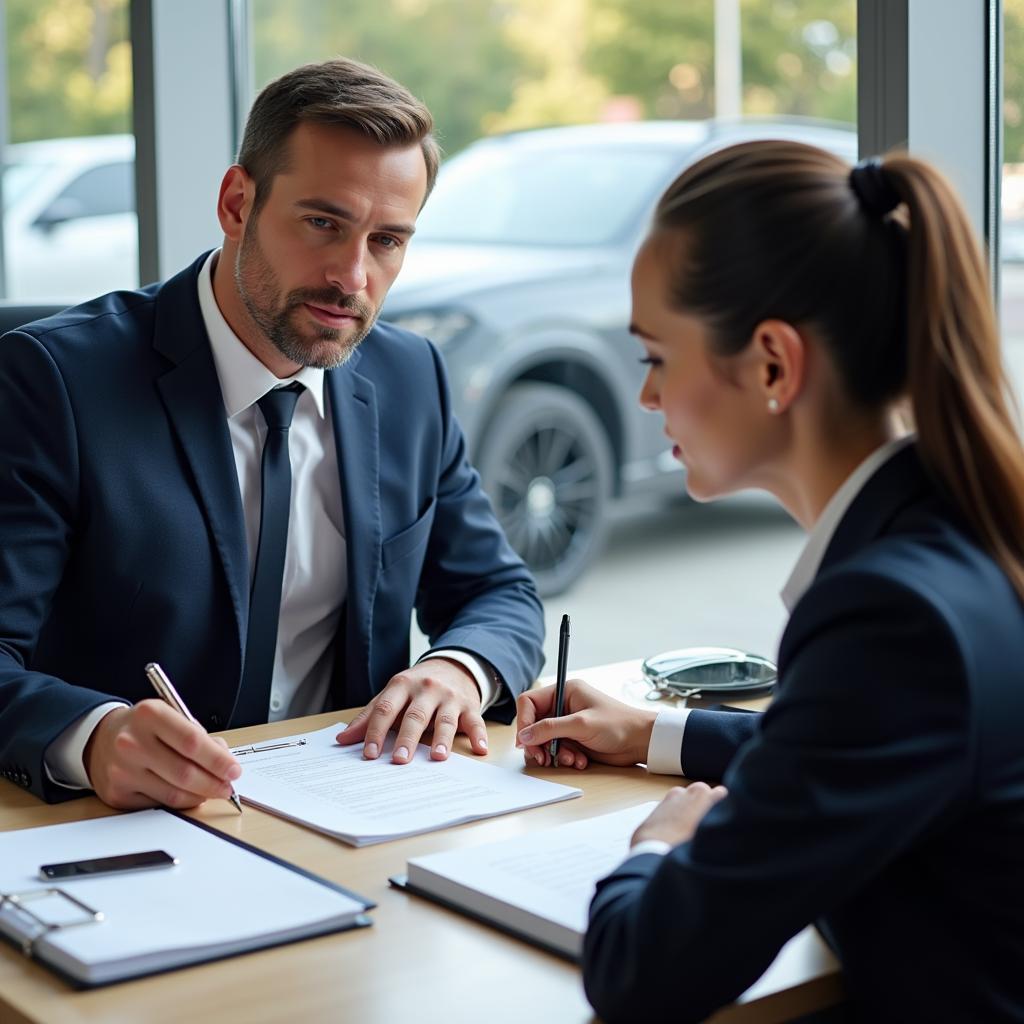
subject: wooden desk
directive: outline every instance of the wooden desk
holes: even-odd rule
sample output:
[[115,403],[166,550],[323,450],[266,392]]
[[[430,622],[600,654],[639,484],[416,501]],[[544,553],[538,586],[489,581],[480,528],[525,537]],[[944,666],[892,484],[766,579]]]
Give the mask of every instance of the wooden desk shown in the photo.
[[[241,817],[226,802],[210,801],[194,814],[205,822],[376,900],[372,928],[329,936],[88,992],[76,992],[6,944],[0,944],[0,1023],[5,1024],[115,1024],[205,1022],[259,1024],[290,1020],[311,1024],[322,1022],[483,1022],[556,1021],[575,1024],[593,1019],[575,967],[526,944],[387,885],[387,876],[402,872],[409,856],[503,838],[659,798],[674,781],[638,770],[596,766],[582,773],[548,770],[537,774],[582,787],[582,798],[359,850],[249,807]],[[835,974],[753,1003],[726,1008],[714,1017],[716,1024],[781,1021],[836,1002],[841,989]],[[7,782],[0,782],[0,831],[91,818],[110,813],[94,796],[51,807]],[[353,710],[225,733],[232,746],[314,729],[353,717]],[[524,768],[511,727],[490,726],[490,762],[516,770]],[[612,687],[619,665],[586,675],[603,688]],[[455,750],[469,753],[461,739]]]

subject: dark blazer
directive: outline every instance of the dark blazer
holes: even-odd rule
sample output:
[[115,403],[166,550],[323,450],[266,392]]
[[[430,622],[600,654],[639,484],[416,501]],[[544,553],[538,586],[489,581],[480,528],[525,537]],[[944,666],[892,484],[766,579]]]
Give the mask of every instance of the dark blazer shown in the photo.
[[[72,721],[106,700],[152,697],[142,667],[155,659],[163,664],[201,724],[211,729],[227,727],[239,691],[248,612],[248,565],[242,507],[221,391],[197,299],[197,276],[204,257],[166,283],[138,291],[113,293],[11,333],[0,340],[0,773],[50,801],[76,795],[49,782],[42,767],[45,749]],[[515,694],[532,682],[542,664],[543,613],[529,573],[507,543],[466,457],[463,436],[453,416],[443,361],[427,340],[386,324],[377,324],[347,364],[324,375],[339,457],[347,552],[348,599],[337,643],[334,707],[363,704],[409,662],[408,637],[412,610],[433,645],[466,649],[485,658]],[[515,707],[507,700],[494,716],[510,721]]]
[[[697,1021],[735,998],[766,969],[782,945],[808,923],[816,922],[839,956],[856,1017],[868,1021],[1024,1021],[1024,608],[1006,578],[935,492],[912,445],[884,464],[854,500],[833,538],[815,581],[795,607],[781,643],[778,695],[764,716],[719,716],[753,719],[754,736],[737,751],[723,776],[730,795],[707,815],[693,839],[664,856],[638,855],[601,882],[593,902],[584,955],[585,990],[600,1015],[610,1021]],[[708,729],[718,716],[705,716],[697,729]]]

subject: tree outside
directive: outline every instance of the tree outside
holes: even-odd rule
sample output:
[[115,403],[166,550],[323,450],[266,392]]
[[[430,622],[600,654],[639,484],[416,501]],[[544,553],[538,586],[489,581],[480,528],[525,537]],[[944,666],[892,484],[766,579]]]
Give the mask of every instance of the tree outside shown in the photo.
[[[497,0],[384,0],[336,5],[317,0],[252,0],[256,86],[299,63],[341,53],[371,62],[409,86],[433,111],[445,150],[450,155],[484,134],[549,125],[629,118],[706,118],[714,113],[714,0]],[[741,0],[744,113],[772,116],[791,114],[852,122],[856,120],[856,0]]]
[[131,57],[128,27],[128,0],[6,0],[7,84],[9,99],[9,143],[47,138],[131,132]]
[[[317,0],[252,0],[256,81],[260,85],[298,63],[341,53],[372,61],[410,86],[435,112],[447,152],[453,153],[480,135],[503,130],[619,116],[705,118],[713,113],[713,0],[447,0],[353,0],[345,5]],[[11,142],[131,130],[131,69],[127,0],[6,0],[7,66]],[[744,111],[753,114],[793,114],[855,121],[855,0],[742,0]],[[1004,0],[1004,91],[1005,155],[1008,163],[1024,163],[1024,0]]]
[[1004,157],[1006,162],[1016,164],[1024,162],[1024,0],[1004,0],[1004,64],[1003,68],[1004,86]]
[[[256,87],[302,62],[342,53],[372,62],[408,85],[434,112],[444,150],[453,154],[481,135],[551,124],[627,118],[703,118],[714,112],[714,0],[476,0],[355,0],[342,4],[316,0],[251,0]],[[128,32],[128,0],[6,0],[10,142],[131,130],[131,62]],[[744,112],[763,115],[791,114],[855,121],[855,0],[741,0]],[[1024,46],[1024,0],[1006,0],[1008,48]],[[1024,125],[1011,120],[1008,108],[1008,149],[1024,146]],[[1007,88],[1018,85],[1008,62]]]

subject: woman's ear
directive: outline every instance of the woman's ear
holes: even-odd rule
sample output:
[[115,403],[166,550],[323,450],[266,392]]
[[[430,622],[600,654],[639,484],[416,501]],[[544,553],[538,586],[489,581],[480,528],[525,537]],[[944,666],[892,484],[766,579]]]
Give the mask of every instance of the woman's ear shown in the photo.
[[759,390],[769,412],[776,414],[786,411],[804,389],[808,353],[806,340],[797,329],[785,321],[777,319],[769,319],[760,322],[753,332],[751,353],[756,367],[756,386]]

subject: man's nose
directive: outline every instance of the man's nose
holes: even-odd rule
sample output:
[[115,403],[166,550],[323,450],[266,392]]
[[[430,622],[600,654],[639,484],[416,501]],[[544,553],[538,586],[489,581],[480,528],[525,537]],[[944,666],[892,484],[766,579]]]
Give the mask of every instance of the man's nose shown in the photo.
[[365,290],[367,284],[366,265],[366,249],[362,240],[353,239],[333,253],[325,272],[327,282],[347,295],[356,294]]

